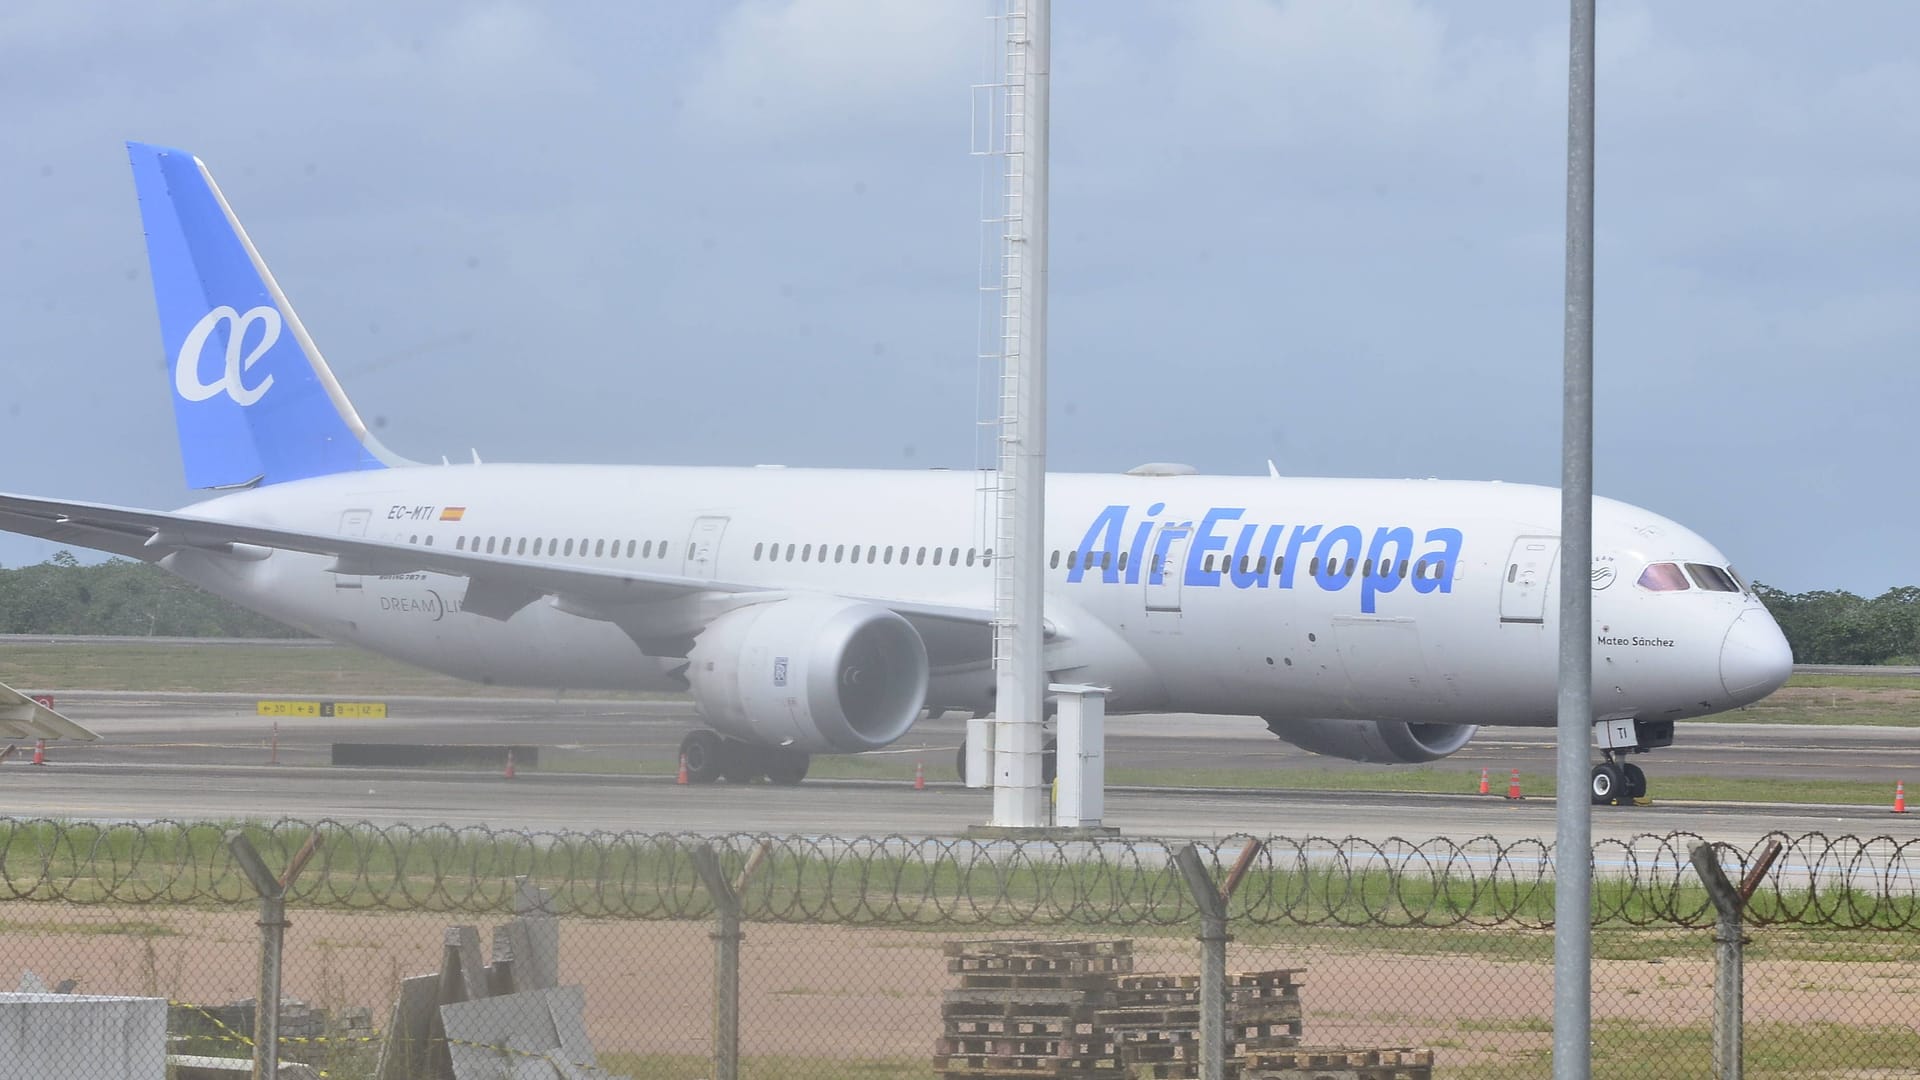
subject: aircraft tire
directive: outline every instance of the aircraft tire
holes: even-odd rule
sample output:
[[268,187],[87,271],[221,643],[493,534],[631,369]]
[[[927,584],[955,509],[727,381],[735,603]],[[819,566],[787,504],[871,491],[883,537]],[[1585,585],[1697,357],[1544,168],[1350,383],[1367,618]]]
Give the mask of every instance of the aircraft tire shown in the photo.
[[725,756],[725,743],[715,732],[702,729],[690,732],[683,740],[680,749],[681,759],[685,765],[689,783],[705,784],[712,783],[720,777],[722,762]]
[[732,784],[746,784],[760,778],[765,774],[767,763],[761,746],[733,739],[723,739],[719,770],[721,781]]
[[765,751],[765,775],[772,784],[783,786],[796,786],[804,780],[810,765],[810,754],[782,747]]
[[1626,784],[1625,776],[1619,766],[1609,763],[1593,766],[1590,775],[1590,785],[1591,801],[1593,805],[1618,805],[1626,796],[1625,790]]
[[1648,789],[1647,778],[1643,770],[1634,764],[1626,764],[1621,766],[1626,784],[1626,794],[1629,799],[1637,799],[1645,796]]

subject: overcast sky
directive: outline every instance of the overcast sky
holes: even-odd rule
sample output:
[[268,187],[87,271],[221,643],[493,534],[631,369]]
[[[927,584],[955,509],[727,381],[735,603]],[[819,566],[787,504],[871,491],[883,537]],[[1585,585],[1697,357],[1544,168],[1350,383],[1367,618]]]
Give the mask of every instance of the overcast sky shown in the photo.
[[[187,503],[124,139],[190,148],[207,162],[363,414],[402,455],[500,460],[926,467],[975,465],[980,162],[970,156],[970,95],[994,43],[989,0],[758,0],[729,4],[81,3],[15,0],[0,6],[0,101],[9,151],[0,170],[0,490],[167,508]],[[1566,33],[1564,4],[1217,0],[1191,4],[1060,1],[1054,7],[1051,467],[1116,472],[1146,460],[1187,461],[1208,472],[1423,476],[1557,483],[1562,319]],[[1792,590],[1916,584],[1916,345],[1920,343],[1920,5],[1601,2],[1597,318],[1597,490],[1677,518],[1714,540],[1752,577]],[[38,562],[50,545],[0,537],[0,563]]]

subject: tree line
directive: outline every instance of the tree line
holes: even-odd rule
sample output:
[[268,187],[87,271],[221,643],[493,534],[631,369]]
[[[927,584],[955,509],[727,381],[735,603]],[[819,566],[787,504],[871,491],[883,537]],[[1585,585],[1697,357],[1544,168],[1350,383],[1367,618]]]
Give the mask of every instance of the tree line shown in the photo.
[[[82,565],[70,552],[60,551],[43,564],[0,570],[0,634],[250,637],[298,637],[302,633],[207,593],[151,565],[122,559]],[[1833,589],[1792,594],[1757,583],[1754,589],[1774,615],[1792,646],[1796,662],[1843,664],[1920,664],[1920,586],[1899,587],[1871,599]]]
[[1870,599],[1846,591],[1824,590],[1791,594],[1756,583],[1755,590],[1772,613],[1791,644],[1796,663],[1878,665],[1893,664],[1920,665],[1920,586],[1897,587]]
[[246,610],[202,590],[150,564],[121,559],[82,565],[72,553],[62,550],[45,563],[0,570],[0,633],[18,634],[213,637],[299,637],[305,635],[264,616]]

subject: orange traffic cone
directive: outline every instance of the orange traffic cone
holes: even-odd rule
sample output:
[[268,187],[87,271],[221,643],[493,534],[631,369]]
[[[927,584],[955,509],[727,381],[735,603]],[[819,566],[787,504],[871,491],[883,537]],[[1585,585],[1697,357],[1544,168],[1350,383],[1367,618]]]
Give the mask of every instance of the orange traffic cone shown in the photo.
[[675,781],[677,785],[687,785],[689,781],[686,758],[684,753],[680,755],[677,775]]
[[915,790],[924,790],[926,785],[923,764],[917,761],[915,767],[913,786]]
[[1479,795],[1485,796],[1490,794],[1489,779],[1489,774],[1488,769],[1483,767],[1479,781],[1478,792]]
[[1524,798],[1521,792],[1519,769],[1515,768],[1511,772],[1510,782],[1508,792],[1505,797],[1509,800],[1520,800]]
[[1897,781],[1892,813],[1903,814],[1907,812],[1903,781]]
[[47,764],[45,754],[45,739],[37,739],[31,763],[32,765],[43,766]]
[[504,773],[504,778],[509,779],[514,779],[516,774],[515,765],[515,761],[513,752],[510,748],[507,752]]

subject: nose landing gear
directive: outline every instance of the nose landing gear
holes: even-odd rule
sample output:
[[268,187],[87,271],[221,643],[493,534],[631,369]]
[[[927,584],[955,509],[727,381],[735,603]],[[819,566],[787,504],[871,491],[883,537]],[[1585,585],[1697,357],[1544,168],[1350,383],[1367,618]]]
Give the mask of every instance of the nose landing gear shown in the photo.
[[1590,792],[1592,805],[1625,805],[1644,797],[1647,791],[1647,779],[1644,771],[1635,765],[1615,762],[1615,752],[1609,749],[1603,752],[1605,763],[1594,766],[1590,773]]
[[1595,741],[1602,751],[1603,763],[1592,767],[1590,774],[1590,797],[1593,805],[1629,805],[1645,797],[1648,790],[1647,778],[1643,770],[1622,760],[1627,756],[1670,745],[1673,741],[1673,723],[1669,721],[1652,721],[1621,718],[1601,721],[1594,726]]

